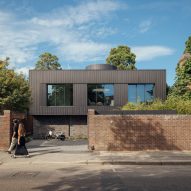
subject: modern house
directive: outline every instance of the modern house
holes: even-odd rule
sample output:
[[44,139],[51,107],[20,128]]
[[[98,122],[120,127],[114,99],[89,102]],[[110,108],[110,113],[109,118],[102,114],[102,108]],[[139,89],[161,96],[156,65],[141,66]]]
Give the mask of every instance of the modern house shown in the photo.
[[33,116],[33,127],[34,137],[40,137],[48,132],[48,129],[65,132],[66,136],[83,137],[87,136],[87,112],[89,108],[94,108],[98,111],[117,109],[129,102],[151,102],[153,99],[158,98],[165,100],[166,96],[166,70],[132,70],[134,71],[117,70],[114,66],[106,64],[96,64],[87,66],[85,70],[49,70],[45,71],[37,70],[30,70],[29,74],[30,86],[32,94],[32,105],[31,103],[29,114]]

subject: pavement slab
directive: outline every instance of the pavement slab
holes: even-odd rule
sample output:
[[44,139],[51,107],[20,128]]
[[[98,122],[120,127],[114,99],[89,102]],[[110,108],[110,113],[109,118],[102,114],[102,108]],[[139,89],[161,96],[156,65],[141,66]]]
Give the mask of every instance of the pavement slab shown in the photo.
[[30,158],[19,157],[15,159],[10,155],[6,152],[0,151],[0,165],[28,164],[86,164],[90,165],[91,164],[98,164],[105,165],[103,164],[120,165],[191,165],[191,151],[161,151],[157,150],[153,151],[125,151],[121,152],[117,151],[95,151],[93,152],[88,150],[87,140],[82,140],[76,141],[70,140],[66,141],[52,140],[46,141],[48,140],[33,140],[26,145],[30,154]]

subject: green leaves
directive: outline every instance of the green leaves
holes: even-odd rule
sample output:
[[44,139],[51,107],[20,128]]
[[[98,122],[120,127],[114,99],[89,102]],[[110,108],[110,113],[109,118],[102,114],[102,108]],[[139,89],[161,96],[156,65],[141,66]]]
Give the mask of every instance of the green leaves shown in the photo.
[[190,58],[184,61],[184,65],[178,65],[177,69],[176,70],[176,80],[174,84],[170,93],[170,95],[176,96],[182,96],[187,99],[190,99],[191,101],[191,89],[189,89],[189,87],[191,84],[191,56]]
[[0,60],[0,70],[5,69],[6,69],[7,65],[8,67],[9,61],[9,57],[5,57],[7,58],[4,60]]
[[136,58],[135,54],[131,52],[130,48],[127,46],[119,46],[116,48],[112,48],[109,55],[106,60],[106,63],[109,64],[116,66],[118,69],[125,70],[131,70],[136,69],[135,66],[135,58]]
[[60,70],[61,68],[61,66],[59,62],[58,63],[58,59],[57,56],[51,54],[51,53],[46,52],[42,54],[38,57],[40,58],[37,62],[35,68],[37,70]]
[[[30,94],[28,82],[24,77],[22,74],[18,74],[16,73],[12,70],[7,69],[6,67],[2,67],[1,69],[0,67],[0,111],[7,109],[15,111],[25,111],[28,109],[30,102]],[[0,62],[1,64],[1,60]]]
[[184,53],[190,53],[191,55],[191,35],[185,43],[186,47]]
[[149,104],[145,103],[139,103],[135,104],[131,103],[127,103],[126,105],[122,107],[122,110],[176,110],[178,114],[191,114],[191,100],[186,100],[185,98],[176,96],[169,96],[165,102],[164,100],[164,102],[158,99],[156,99],[153,103]]
[[169,95],[174,96],[180,96],[186,99],[191,100],[191,35],[186,42],[186,47],[184,53],[182,57],[177,65],[176,69],[176,73],[175,82],[170,91]]

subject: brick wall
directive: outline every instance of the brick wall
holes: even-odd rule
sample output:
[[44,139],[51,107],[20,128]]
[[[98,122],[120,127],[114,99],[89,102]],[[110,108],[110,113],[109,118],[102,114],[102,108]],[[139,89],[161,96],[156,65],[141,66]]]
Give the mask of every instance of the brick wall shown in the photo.
[[0,115],[0,150],[7,150],[9,146],[10,142],[11,132],[11,112],[9,110],[5,110],[4,113],[4,115]]
[[67,137],[68,137],[68,128],[69,130],[68,122],[68,118],[66,118],[58,116],[35,116],[33,119],[33,137],[39,139],[43,138],[48,134],[49,130],[56,131],[60,131],[64,132]]
[[101,150],[131,151],[138,150],[191,150],[191,115],[95,115],[95,110],[88,110],[88,131],[89,147],[90,149]]
[[11,139],[13,131],[12,133],[13,126],[12,121],[12,120],[16,118],[17,119],[23,119],[25,118],[26,120],[24,125],[25,125],[27,135],[33,134],[32,133],[32,116],[26,116],[26,114],[22,113],[14,113],[8,110],[5,110],[4,113],[4,115],[0,115],[0,150],[7,150],[10,144]]
[[14,119],[26,119],[24,120],[24,124],[26,131],[26,135],[32,135],[33,133],[33,116],[29,115],[28,115],[25,113],[15,112],[11,112],[11,122],[13,118]]
[[66,137],[83,138],[87,138],[87,116],[34,116],[33,121],[33,137],[39,139],[37,138],[42,138],[46,136],[49,130],[56,131],[61,131],[65,133]]
[[87,116],[70,116],[70,136],[76,138],[87,138]]
[[32,135],[33,133],[33,116],[29,115],[28,114],[27,119],[25,124],[26,130],[26,134],[28,135]]

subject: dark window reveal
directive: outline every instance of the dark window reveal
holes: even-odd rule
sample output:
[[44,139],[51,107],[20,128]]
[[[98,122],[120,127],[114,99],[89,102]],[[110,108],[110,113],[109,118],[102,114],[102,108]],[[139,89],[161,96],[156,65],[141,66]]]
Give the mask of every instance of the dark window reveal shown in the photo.
[[88,91],[88,105],[90,106],[94,105],[99,106],[114,106],[114,85],[112,84],[89,84],[87,85]]
[[142,102],[146,102],[148,103],[153,101],[154,99],[154,84],[128,84],[128,102],[138,103]]
[[47,105],[50,106],[72,106],[73,104],[73,85],[71,84],[51,84],[47,85],[48,92],[47,99]]

